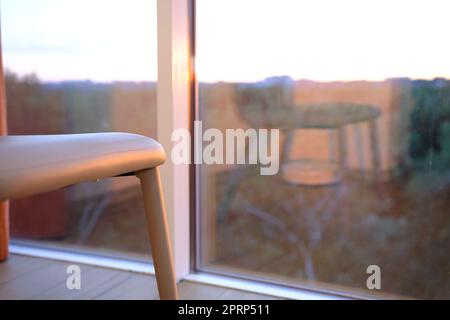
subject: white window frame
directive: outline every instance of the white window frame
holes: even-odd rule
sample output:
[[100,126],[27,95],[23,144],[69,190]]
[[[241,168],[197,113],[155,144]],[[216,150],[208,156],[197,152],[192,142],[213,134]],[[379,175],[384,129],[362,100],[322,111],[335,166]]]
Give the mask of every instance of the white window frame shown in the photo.
[[175,263],[175,271],[179,281],[190,273],[190,200],[189,165],[174,165],[171,160],[170,155],[173,145],[171,137],[173,131],[181,128],[189,130],[190,98],[190,73],[189,58],[190,54],[189,41],[188,0],[158,0],[157,20],[158,32],[158,74],[157,97],[157,138],[167,152],[167,161],[161,168],[161,174],[168,217],[173,246]]

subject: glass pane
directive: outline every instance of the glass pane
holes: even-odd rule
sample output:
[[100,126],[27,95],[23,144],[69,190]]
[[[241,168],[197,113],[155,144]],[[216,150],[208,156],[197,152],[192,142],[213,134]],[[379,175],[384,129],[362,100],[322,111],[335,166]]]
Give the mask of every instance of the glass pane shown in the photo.
[[[199,223],[200,269],[290,285],[361,296],[432,298],[450,298],[450,285],[448,281],[450,232],[449,207],[450,179],[450,44],[445,40],[450,26],[445,1],[277,0],[197,0],[196,51],[197,78],[199,82],[199,110],[204,134],[211,128],[218,129],[225,144],[227,129],[255,129],[256,139],[262,139],[259,129],[279,129],[279,145],[271,154],[271,163],[275,164],[279,156],[279,170],[273,175],[262,175],[261,162],[252,166],[248,157],[244,164],[216,162],[199,166],[200,218]],[[203,135],[203,157],[214,139]],[[249,139],[246,143],[251,154],[256,155]]]
[[[9,134],[48,134],[116,131],[130,132],[155,137],[156,133],[156,0],[136,0],[118,1],[96,0],[4,0],[1,9],[2,32],[8,111]],[[11,202],[11,232],[15,240],[39,240],[38,244],[116,255],[150,255],[146,233],[145,221],[138,183],[136,177],[124,177],[83,184],[57,191]]]

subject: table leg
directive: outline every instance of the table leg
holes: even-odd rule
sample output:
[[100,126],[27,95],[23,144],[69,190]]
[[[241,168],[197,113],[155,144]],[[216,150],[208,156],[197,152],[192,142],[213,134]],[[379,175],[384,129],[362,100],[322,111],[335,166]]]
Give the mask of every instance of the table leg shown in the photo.
[[378,128],[377,124],[376,119],[373,119],[368,121],[369,127],[370,141],[371,147],[372,165],[374,177],[374,180],[377,180],[381,171],[381,166],[380,149],[379,145]]
[[282,130],[284,131],[284,139],[283,148],[281,151],[280,163],[280,167],[282,167],[283,163],[287,162],[289,159],[289,157],[291,150],[294,137],[294,131],[291,129]]
[[339,156],[339,162],[341,174],[341,176],[345,176],[347,169],[347,137],[345,129],[345,127],[341,127],[337,129],[338,131],[338,136]]

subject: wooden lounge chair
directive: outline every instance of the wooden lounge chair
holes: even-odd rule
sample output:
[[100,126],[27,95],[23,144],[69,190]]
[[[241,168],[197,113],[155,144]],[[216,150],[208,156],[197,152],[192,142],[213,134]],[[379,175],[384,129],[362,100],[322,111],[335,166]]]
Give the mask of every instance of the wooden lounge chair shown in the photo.
[[140,180],[148,224],[148,229],[159,291],[161,299],[177,299],[177,294],[170,240],[167,223],[158,168],[165,160],[165,154],[161,145],[151,138],[128,133],[94,133],[88,134],[1,136],[0,141],[0,201],[28,196],[61,188],[81,182],[94,181],[104,178],[125,175],[136,175]]

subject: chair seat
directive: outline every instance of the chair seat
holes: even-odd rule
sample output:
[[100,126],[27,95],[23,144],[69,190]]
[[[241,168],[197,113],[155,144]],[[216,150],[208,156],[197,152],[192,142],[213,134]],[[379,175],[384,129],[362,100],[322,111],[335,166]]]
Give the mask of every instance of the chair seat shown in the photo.
[[165,162],[165,154],[161,145],[153,139],[139,135],[127,133],[89,133],[85,134],[43,135],[30,135],[6,136],[0,137],[0,200],[22,197],[53,190],[81,182],[90,181],[134,172],[158,166]]

